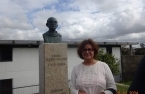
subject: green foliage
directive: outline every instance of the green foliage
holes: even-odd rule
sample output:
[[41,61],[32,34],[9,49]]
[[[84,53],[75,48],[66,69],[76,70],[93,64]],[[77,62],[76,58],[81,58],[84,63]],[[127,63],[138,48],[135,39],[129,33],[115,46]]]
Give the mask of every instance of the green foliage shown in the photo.
[[114,75],[116,75],[120,73],[119,68],[119,62],[117,58],[113,55],[108,53],[104,53],[102,49],[101,51],[99,51],[97,56],[96,59],[103,62],[107,63],[111,70]]

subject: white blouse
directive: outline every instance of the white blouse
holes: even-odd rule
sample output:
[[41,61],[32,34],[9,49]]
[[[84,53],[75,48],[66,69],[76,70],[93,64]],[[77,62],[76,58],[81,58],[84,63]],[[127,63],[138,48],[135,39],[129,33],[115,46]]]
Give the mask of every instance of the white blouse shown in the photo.
[[112,89],[116,90],[116,85],[114,79],[114,78],[111,71],[109,67],[106,63],[100,61],[96,61],[98,62],[92,65],[86,65],[82,64],[82,63],[74,67],[72,71],[71,78],[71,85],[70,83],[71,94],[78,94],[78,92],[79,90],[83,92],[86,92],[88,94],[101,94],[99,93],[104,92],[106,94],[114,94],[110,91],[105,89],[113,88]]

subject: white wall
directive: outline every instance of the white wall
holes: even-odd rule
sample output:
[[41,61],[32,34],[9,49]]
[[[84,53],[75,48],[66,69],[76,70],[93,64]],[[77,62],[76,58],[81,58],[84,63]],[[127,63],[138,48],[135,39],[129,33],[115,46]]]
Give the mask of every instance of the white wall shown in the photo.
[[100,46],[99,51],[103,50],[103,52],[106,52],[106,47],[101,47]]
[[68,79],[72,78],[71,77],[71,73],[74,66],[77,65],[83,61],[83,60],[79,58],[79,56],[77,54],[77,48],[68,48],[68,53],[67,51],[68,57]]
[[121,69],[121,55],[120,48],[118,47],[113,47],[112,50],[112,54],[115,55],[115,56],[118,60],[120,64],[120,71]]
[[120,71],[120,75],[114,76],[117,83],[118,82],[122,81],[122,76],[121,63],[121,54],[120,47],[113,47],[112,50],[112,54],[116,56],[115,57],[118,59],[120,66],[119,64]]
[[[39,63],[38,48],[13,48],[13,61],[11,62],[0,62],[0,79],[13,79],[13,88],[21,87],[23,86],[38,85],[39,83],[39,65],[38,67]],[[20,89],[14,89],[14,92],[19,91],[19,93],[13,93],[16,94],[21,94],[22,90],[20,92]],[[35,86],[36,90],[35,89],[34,93],[38,92],[38,87]],[[25,89],[24,88],[21,88],[21,89]],[[29,88],[25,88],[26,89],[27,89]],[[28,94],[27,92],[26,94]]]

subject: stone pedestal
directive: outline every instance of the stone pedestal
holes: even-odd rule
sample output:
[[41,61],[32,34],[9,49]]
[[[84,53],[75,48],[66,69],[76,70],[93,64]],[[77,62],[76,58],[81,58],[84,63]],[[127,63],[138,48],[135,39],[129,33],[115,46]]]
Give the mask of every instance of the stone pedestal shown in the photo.
[[63,43],[44,43],[39,46],[39,94],[69,94],[68,78],[68,74],[67,59],[67,44]]

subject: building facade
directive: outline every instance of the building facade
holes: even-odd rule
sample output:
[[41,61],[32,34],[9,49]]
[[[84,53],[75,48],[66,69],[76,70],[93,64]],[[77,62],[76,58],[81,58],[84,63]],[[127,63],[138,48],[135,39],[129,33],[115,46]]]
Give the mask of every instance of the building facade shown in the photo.
[[[39,45],[44,42],[43,41],[39,41],[21,40],[0,40],[0,90],[3,92],[10,92],[9,94],[29,94],[38,93],[39,91]],[[98,42],[99,46],[100,46],[99,50],[103,49],[105,53],[106,52],[112,53],[116,57],[117,57],[120,62],[120,71],[121,71],[120,75],[116,76],[115,77],[115,81],[117,82],[121,81],[122,78],[121,77],[122,70],[121,69],[121,45],[127,44],[129,45],[133,45],[138,43],[132,43],[114,42]],[[67,54],[68,58],[68,80],[70,80],[71,72],[74,66],[82,62],[83,60],[78,57],[77,52],[77,44],[80,42],[64,42],[68,44]],[[3,94],[7,94],[8,93],[1,93]],[[7,90],[8,88],[9,90],[9,91]]]

